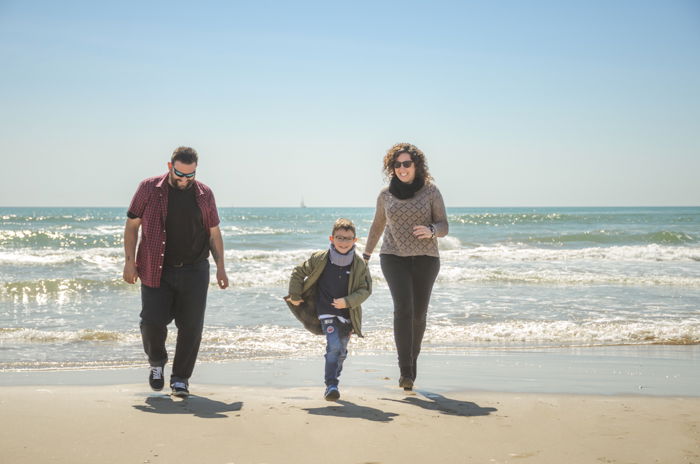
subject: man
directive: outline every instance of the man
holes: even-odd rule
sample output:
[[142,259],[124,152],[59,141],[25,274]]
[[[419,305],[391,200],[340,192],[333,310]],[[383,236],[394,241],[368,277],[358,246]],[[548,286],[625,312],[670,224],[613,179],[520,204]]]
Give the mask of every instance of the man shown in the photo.
[[[140,277],[142,306],[140,326],[144,348],[149,360],[149,384],[154,391],[161,391],[164,385],[163,369],[168,359],[165,343],[167,335],[167,325],[175,319],[178,333],[170,383],[173,395],[184,398],[189,395],[189,379],[193,371],[201,340],[209,279],[209,252],[217,265],[216,279],[219,287],[224,290],[230,284],[224,267],[224,248],[214,196],[210,188],[195,179],[198,157],[197,152],[191,147],[179,147],[174,151],[166,174],[141,181],[128,210],[124,234],[125,260],[123,279],[133,285]],[[141,231],[141,238],[136,255],[139,227]]]

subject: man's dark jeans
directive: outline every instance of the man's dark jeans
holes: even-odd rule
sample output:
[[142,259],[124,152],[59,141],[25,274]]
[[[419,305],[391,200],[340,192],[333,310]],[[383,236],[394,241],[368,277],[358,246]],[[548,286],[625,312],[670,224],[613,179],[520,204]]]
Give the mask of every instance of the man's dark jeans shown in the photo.
[[172,370],[171,383],[177,381],[187,383],[192,374],[200,346],[209,282],[209,261],[205,260],[195,264],[180,267],[164,266],[160,288],[149,287],[142,284],[141,288],[142,304],[141,321],[140,325],[144,349],[148,357],[151,366],[164,366],[169,358],[165,346],[168,331],[167,325],[174,320],[178,330],[176,347]]

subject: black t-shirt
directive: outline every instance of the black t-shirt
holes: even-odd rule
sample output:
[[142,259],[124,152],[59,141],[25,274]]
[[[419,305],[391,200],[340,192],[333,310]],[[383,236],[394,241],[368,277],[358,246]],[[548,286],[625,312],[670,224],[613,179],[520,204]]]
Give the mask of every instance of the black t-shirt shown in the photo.
[[332,306],[333,299],[338,298],[345,298],[348,294],[348,288],[351,265],[343,266],[338,266],[330,262],[330,258],[317,282],[317,296],[316,307],[318,316],[327,315],[340,316],[345,318],[349,318],[349,308],[339,309]]
[[205,229],[201,211],[197,204],[195,196],[195,190],[191,187],[182,191],[168,185],[168,210],[166,218],[166,232],[165,265],[194,264],[208,258],[209,254],[208,236]]

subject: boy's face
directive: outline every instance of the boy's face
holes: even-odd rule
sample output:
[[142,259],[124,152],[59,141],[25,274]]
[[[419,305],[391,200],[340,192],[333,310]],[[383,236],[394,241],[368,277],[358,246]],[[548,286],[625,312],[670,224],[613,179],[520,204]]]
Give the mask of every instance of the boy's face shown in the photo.
[[337,251],[344,254],[350,250],[357,240],[354,234],[351,230],[341,229],[337,229],[332,236],[329,237],[330,240],[334,245]]

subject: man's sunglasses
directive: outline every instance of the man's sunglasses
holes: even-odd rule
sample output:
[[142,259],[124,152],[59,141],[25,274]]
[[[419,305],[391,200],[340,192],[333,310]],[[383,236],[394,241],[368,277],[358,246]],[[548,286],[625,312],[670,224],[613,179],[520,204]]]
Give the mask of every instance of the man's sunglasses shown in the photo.
[[188,173],[186,174],[179,171],[173,167],[173,173],[179,177],[193,178],[195,176],[196,172],[196,171],[191,172],[193,173]]
[[393,166],[395,170],[396,169],[400,168],[402,165],[404,168],[408,168],[412,166],[413,165],[413,161],[411,160],[407,160],[402,162],[398,161],[395,161]]

